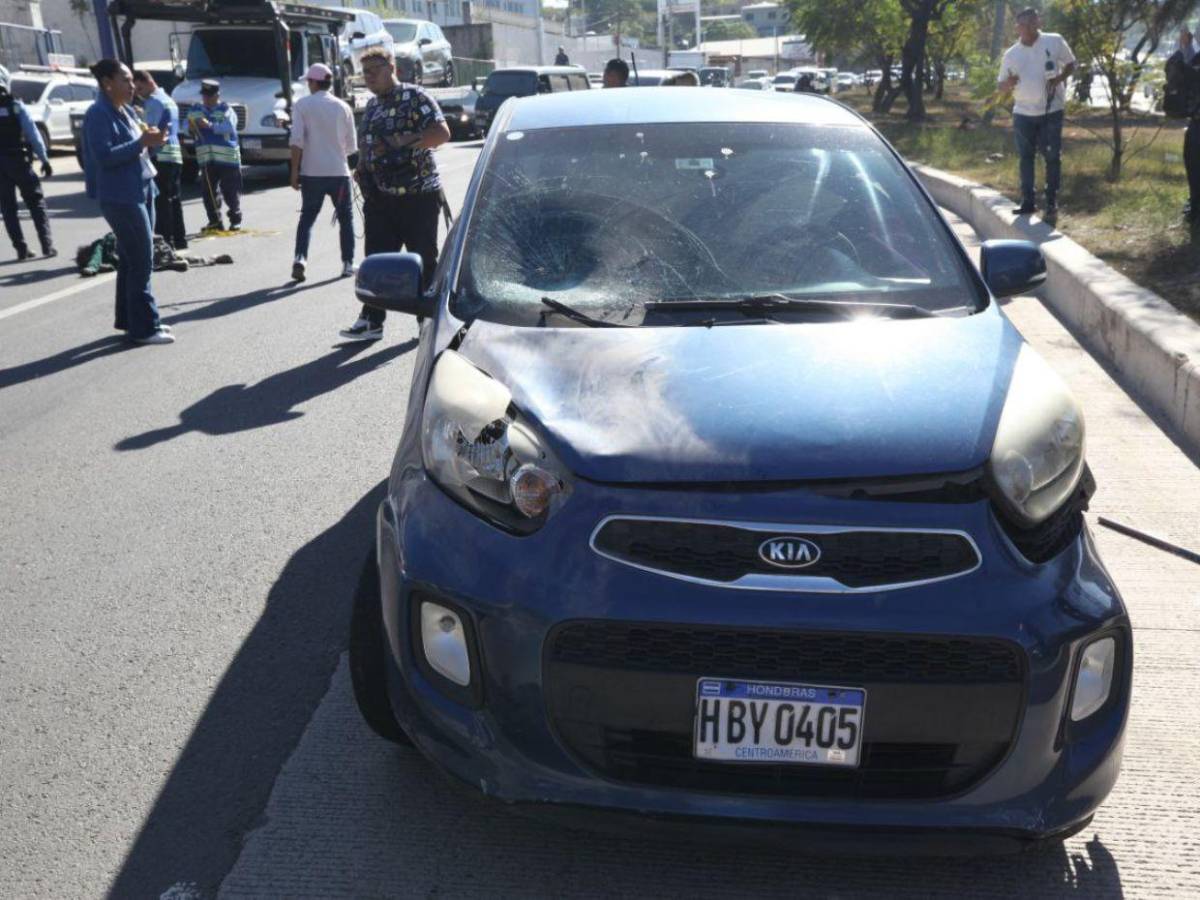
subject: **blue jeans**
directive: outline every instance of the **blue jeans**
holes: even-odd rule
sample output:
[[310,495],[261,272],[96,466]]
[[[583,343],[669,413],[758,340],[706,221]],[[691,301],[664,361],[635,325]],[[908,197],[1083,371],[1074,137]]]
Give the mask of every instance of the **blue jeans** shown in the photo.
[[116,239],[119,260],[117,269],[115,327],[128,332],[135,339],[150,336],[157,330],[160,322],[158,309],[150,288],[153,253],[154,201],[155,193],[153,181],[144,184],[144,200],[139,203],[101,203],[101,211]]
[[351,182],[349,177],[333,176],[301,176],[302,208],[295,239],[295,259],[306,260],[308,253],[312,228],[327,195],[331,200],[339,223],[341,256],[343,262],[353,262],[355,240],[353,226]]
[[1033,205],[1036,196],[1035,181],[1035,155],[1040,152],[1045,162],[1045,197],[1047,206],[1055,205],[1061,179],[1061,143],[1064,113],[1059,111],[1047,115],[1031,116],[1013,113],[1013,124],[1016,146],[1018,152],[1022,202]]

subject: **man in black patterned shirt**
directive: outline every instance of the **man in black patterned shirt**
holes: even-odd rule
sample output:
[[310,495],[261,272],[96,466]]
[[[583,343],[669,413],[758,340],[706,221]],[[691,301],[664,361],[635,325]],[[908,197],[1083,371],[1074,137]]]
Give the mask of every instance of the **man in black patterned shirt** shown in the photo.
[[[450,131],[436,102],[419,86],[410,82],[411,72],[402,73],[403,81],[397,80],[395,64],[390,54],[382,48],[372,48],[362,56],[361,69],[367,87],[374,95],[365,109],[359,136],[359,159],[355,174],[364,198],[365,255],[406,250],[419,254],[423,263],[422,289],[427,288],[438,261],[438,219],[441,209],[441,182],[432,150],[450,139]],[[347,340],[372,341],[382,338],[385,310],[363,305],[359,320],[339,333]]]

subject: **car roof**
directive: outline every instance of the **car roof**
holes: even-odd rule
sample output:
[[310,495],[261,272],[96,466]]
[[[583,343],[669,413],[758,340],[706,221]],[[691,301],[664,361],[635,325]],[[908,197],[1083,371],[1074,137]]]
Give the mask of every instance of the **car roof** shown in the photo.
[[586,74],[586,70],[582,66],[572,65],[566,66],[521,66],[500,68],[493,70],[494,73],[499,72],[517,72],[539,74],[572,73],[582,73]]
[[631,124],[744,122],[831,125],[867,128],[862,119],[841,104],[818,95],[767,92],[750,94],[703,91],[685,91],[670,86],[596,90],[584,92],[564,92],[510,100],[511,113],[505,129],[513,130]]
[[429,20],[410,18],[389,18],[381,20],[386,24],[396,24],[401,23],[418,25],[425,24],[432,24]]

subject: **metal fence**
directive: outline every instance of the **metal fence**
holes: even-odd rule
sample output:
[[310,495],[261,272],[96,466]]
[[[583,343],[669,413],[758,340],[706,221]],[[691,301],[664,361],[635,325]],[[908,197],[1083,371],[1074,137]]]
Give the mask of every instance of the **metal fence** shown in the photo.
[[470,85],[474,78],[487,75],[496,68],[495,60],[486,60],[456,57],[452,57],[455,74],[455,81],[460,85]]
[[50,53],[62,53],[62,37],[60,32],[7,23],[0,23],[0,64],[11,71],[23,64],[47,65],[51,62]]

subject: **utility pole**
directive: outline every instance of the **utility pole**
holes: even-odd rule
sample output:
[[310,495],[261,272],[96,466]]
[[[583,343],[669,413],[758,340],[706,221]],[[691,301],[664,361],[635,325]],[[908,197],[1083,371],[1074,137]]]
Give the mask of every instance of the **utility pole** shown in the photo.
[[96,20],[102,53],[104,58],[112,59],[118,57],[113,38],[111,21],[108,14],[106,0],[91,0]]

